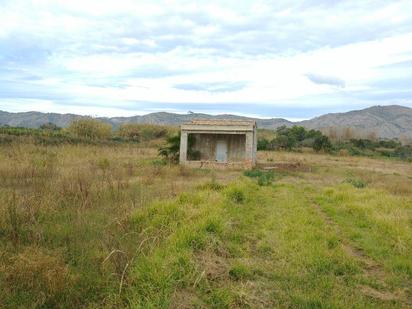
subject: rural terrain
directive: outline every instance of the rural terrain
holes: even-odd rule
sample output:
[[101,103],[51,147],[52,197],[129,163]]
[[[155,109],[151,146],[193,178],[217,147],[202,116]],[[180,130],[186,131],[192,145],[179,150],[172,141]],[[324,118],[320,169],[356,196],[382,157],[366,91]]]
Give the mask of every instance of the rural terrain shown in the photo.
[[135,142],[89,142],[74,140],[50,143],[28,136],[15,138],[3,137],[0,142],[0,307],[9,308],[253,308],[409,308],[412,303],[412,162],[398,158],[354,156],[344,152],[331,154],[304,149],[293,151],[258,151],[259,167],[252,171],[189,169],[164,160],[158,156],[158,148],[164,144],[164,138]]

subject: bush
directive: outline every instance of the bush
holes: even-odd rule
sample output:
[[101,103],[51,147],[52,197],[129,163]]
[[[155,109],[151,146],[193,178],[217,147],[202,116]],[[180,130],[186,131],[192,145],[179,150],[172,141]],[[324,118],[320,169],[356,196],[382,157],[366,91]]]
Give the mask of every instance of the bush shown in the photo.
[[307,131],[304,127],[300,126],[294,126],[290,128],[284,126],[280,126],[276,131],[276,138],[274,138],[266,148],[275,149],[293,150],[295,148],[304,146],[307,147],[312,147],[316,141],[327,144],[321,144],[321,150],[330,150],[324,136],[320,131],[316,130],[311,130]]
[[367,184],[364,180],[361,179],[349,178],[345,180],[345,182],[351,184],[356,188],[364,188],[368,185]]
[[332,148],[332,145],[327,136],[322,135],[322,136],[315,138],[314,142],[313,143],[313,149],[317,152],[322,151],[326,152],[330,152]]
[[408,160],[412,158],[412,147],[411,145],[407,145],[405,146],[401,146],[396,148],[393,153],[394,156],[404,160]]
[[258,138],[257,146],[257,150],[268,150],[270,142],[266,139],[264,138],[260,138],[259,140]]
[[160,156],[161,156],[168,161],[173,163],[177,163],[179,161],[180,143],[180,132],[178,135],[174,135],[167,138],[166,143],[167,141],[167,145],[163,147],[159,148],[158,152]]
[[292,150],[296,145],[296,141],[294,137],[293,136],[283,135],[278,135],[273,141],[272,139],[271,145],[273,149],[277,149]]
[[162,126],[156,125],[149,125],[145,124],[147,125],[140,125],[140,132],[142,139],[142,140],[146,141],[159,138],[166,137],[169,132],[167,128]]
[[68,128],[68,131],[73,135],[77,137],[89,139],[91,140],[108,139],[111,135],[112,128],[111,125],[105,123],[91,118],[86,118],[73,121]]
[[243,191],[239,188],[232,188],[227,191],[227,195],[230,200],[235,203],[243,203],[245,199],[245,195]]
[[262,186],[266,186],[271,184],[275,177],[273,171],[267,171],[255,170],[251,170],[249,171],[245,171],[244,174],[245,176],[258,179],[258,185]]
[[263,172],[261,170],[255,169],[253,170],[248,170],[243,173],[245,176],[255,178],[255,177],[259,177],[263,175]]
[[274,176],[273,172],[265,172],[267,173],[263,173],[258,179],[258,185],[261,186],[266,186],[271,184],[274,178]]
[[55,131],[60,130],[62,129],[55,124],[50,122],[49,122],[47,123],[46,123],[40,126],[40,129],[44,130]]
[[232,279],[236,281],[241,280],[250,279],[253,277],[253,273],[246,265],[238,264],[236,265],[234,265],[229,271],[229,275]]
[[141,129],[139,125],[135,124],[122,124],[118,129],[116,134],[122,138],[134,141],[140,141]]
[[117,135],[125,139],[135,141],[147,141],[164,137],[168,134],[169,131],[167,127],[156,125],[143,124],[131,123],[122,124],[117,131]]

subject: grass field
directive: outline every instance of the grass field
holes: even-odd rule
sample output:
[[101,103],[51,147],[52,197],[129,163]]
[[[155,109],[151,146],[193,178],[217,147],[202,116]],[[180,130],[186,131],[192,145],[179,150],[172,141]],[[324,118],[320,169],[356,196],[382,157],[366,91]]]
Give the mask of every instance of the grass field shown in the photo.
[[[29,143],[15,143],[0,147],[0,307],[85,308],[314,308],[407,308],[412,306],[412,163],[393,160],[333,156],[309,153],[259,152],[259,161],[263,167],[274,168],[273,172],[260,172],[259,177],[248,177],[240,171],[195,170],[161,163],[154,148],[145,148],[135,144],[42,146]],[[263,182],[260,177],[270,174]]]

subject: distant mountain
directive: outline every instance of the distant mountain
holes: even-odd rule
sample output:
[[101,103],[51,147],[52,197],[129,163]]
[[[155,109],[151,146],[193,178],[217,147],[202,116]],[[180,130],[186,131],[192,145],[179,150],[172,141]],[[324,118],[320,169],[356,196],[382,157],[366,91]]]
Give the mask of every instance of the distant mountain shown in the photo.
[[[391,106],[376,106],[360,110],[352,111],[344,113],[333,113],[300,122],[292,122],[281,118],[263,119],[245,117],[227,114],[217,115],[211,115],[198,113],[178,114],[164,112],[160,112],[139,116],[125,117],[97,118],[116,127],[124,123],[139,123],[169,125],[178,125],[196,118],[211,119],[249,119],[256,120],[259,128],[274,129],[283,125],[289,126],[296,125],[301,125],[311,129],[318,129],[325,130],[329,128],[351,128],[368,133],[373,133],[382,138],[398,138],[402,136],[412,138],[412,109],[407,107],[393,105]],[[18,126],[34,128],[38,127],[44,123],[51,122],[61,127],[67,127],[73,120],[85,117],[73,114],[42,113],[38,112],[12,113],[4,112],[0,111],[0,125]]]
[[374,106],[361,110],[357,110],[344,113],[334,113],[328,114],[308,120],[300,122],[299,124],[308,128],[316,129],[337,128],[352,128],[358,130],[362,130],[365,132],[375,133],[378,137],[385,138],[398,138],[402,136],[412,138],[412,108],[395,105],[389,106]]
[[0,111],[0,125],[6,125],[18,127],[36,128],[46,123],[50,122],[55,124],[61,127],[65,127],[69,125],[73,120],[78,119],[84,117],[79,115],[71,114],[43,113],[39,112],[8,113],[8,112]]

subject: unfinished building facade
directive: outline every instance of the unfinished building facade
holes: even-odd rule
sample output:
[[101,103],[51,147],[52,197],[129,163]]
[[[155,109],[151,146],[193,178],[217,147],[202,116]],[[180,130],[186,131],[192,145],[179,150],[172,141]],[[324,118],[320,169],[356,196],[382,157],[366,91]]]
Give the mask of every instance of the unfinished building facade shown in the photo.
[[256,165],[256,152],[257,148],[256,127],[256,122],[245,120],[240,121],[230,120],[194,120],[181,126],[180,155],[180,164],[194,167],[251,168]]

